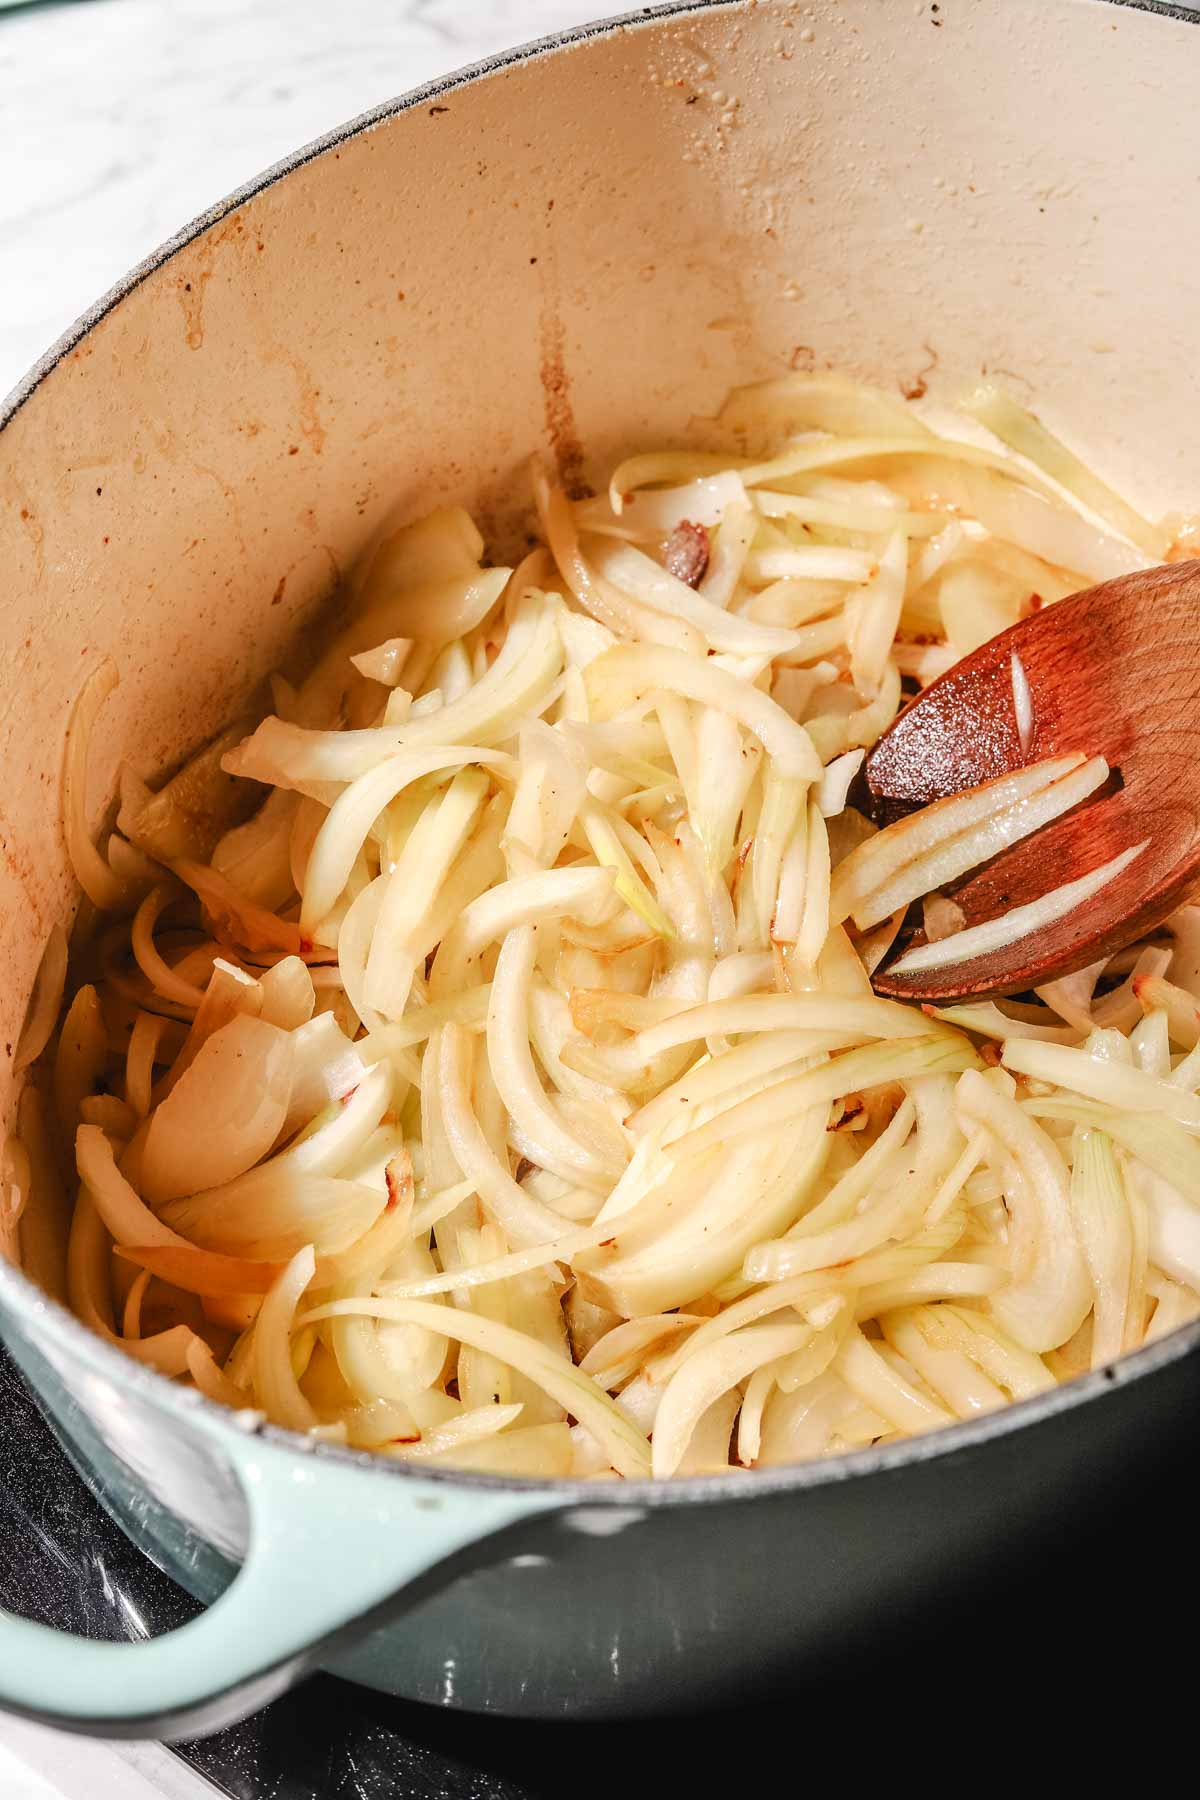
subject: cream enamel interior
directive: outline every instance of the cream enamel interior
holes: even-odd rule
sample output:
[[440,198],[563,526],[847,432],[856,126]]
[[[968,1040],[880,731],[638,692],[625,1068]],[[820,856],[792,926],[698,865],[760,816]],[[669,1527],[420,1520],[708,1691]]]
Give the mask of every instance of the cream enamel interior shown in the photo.
[[[1092,0],[909,3],[717,5],[584,38],[424,98],[335,143],[227,211],[134,286],[42,379],[6,426],[0,463],[7,598],[0,614],[0,918],[0,1049],[14,1045],[46,930],[74,904],[56,809],[63,727],[83,671],[103,652],[116,657],[124,679],[106,715],[92,813],[100,820],[125,757],[147,773],[167,767],[221,724],[334,586],[386,513],[415,514],[444,497],[468,501],[499,549],[521,528],[524,457],[538,446],[598,466],[622,446],[667,442],[739,381],[826,361],[885,384],[924,374],[933,394],[992,369],[1151,514],[1193,499],[1200,235],[1192,110],[1200,36],[1186,23]],[[0,1061],[0,1106],[11,1111],[11,1056]]]

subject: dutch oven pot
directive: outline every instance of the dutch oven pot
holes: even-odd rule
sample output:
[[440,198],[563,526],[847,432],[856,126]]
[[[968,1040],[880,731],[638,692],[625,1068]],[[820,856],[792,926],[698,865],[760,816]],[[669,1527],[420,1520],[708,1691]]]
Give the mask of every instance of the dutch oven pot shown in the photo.
[[[995,368],[1137,502],[1157,511],[1196,503],[1200,269],[1194,114],[1200,35],[1181,14],[1088,0],[940,0],[940,4],[765,3],[676,7],[576,33],[404,97],[298,155],[207,215],[135,272],[51,352],[9,401],[0,446],[5,594],[0,614],[0,1108],[13,1113],[12,1053],[46,931],[75,905],[56,813],[63,727],[83,670],[108,653],[123,673],[107,716],[90,816],[98,827],[122,760],[166,768],[225,722],[332,591],[385,512],[463,500],[501,553],[525,520],[524,457],[541,447],[575,480],[625,447],[676,441],[733,383],[827,361],[882,383],[944,392]],[[0,1269],[0,1330],[81,1472],[136,1542],[211,1607],[174,1634],[141,1644],[88,1643],[0,1614],[0,1702],[36,1717],[103,1734],[177,1734],[227,1723],[317,1664],[391,1693],[496,1712],[582,1716],[701,1704],[800,1668],[839,1639],[913,1606],[1001,1544],[1023,1544],[1140,1464],[1200,1399],[1200,1327],[1189,1327],[1098,1374],[974,1424],[818,1465],[662,1485],[545,1483],[416,1471],[264,1430],[175,1387],[97,1340],[18,1272]]]

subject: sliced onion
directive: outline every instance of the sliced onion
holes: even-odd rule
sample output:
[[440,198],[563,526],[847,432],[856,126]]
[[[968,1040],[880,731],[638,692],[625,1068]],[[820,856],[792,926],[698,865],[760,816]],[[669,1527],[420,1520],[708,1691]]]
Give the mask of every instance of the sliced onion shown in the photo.
[[833,899],[835,916],[840,920],[855,910],[861,901],[883,887],[923,853],[936,848],[1010,808],[1014,810],[1079,767],[1087,760],[1079,753],[1046,760],[935,802],[865,840],[838,867]]
[[684,1142],[668,1146],[668,1155],[699,1155],[711,1147],[747,1133],[757,1132],[794,1116],[796,1109],[829,1102],[873,1085],[912,1078],[922,1074],[947,1073],[973,1069],[978,1060],[966,1040],[915,1038],[892,1044],[880,1044],[848,1051],[821,1066],[794,1076],[763,1094],[741,1101],[710,1122],[695,1129]]
[[840,814],[845,808],[849,789],[862,765],[866,754],[864,749],[860,748],[845,753],[837,758],[824,769],[818,795],[818,804],[823,816],[829,818]]
[[618,1472],[633,1478],[650,1474],[650,1451],[643,1435],[636,1431],[604,1392],[568,1361],[552,1354],[534,1340],[494,1321],[417,1300],[363,1299],[337,1301],[314,1309],[302,1317],[301,1324],[357,1314],[413,1324],[488,1352],[517,1369],[553,1397],[603,1444]]
[[376,918],[365,968],[363,993],[368,1004],[387,1019],[398,1020],[403,1016],[417,971],[422,928],[431,914],[452,867],[469,839],[487,795],[488,779],[480,769],[459,770],[443,795],[428,804],[416,823],[388,876]]
[[661,1478],[675,1473],[700,1418],[717,1399],[762,1366],[799,1348],[811,1334],[809,1326],[800,1323],[752,1325],[691,1357],[667,1385],[656,1415],[652,1451],[654,1476]]
[[578,503],[574,511],[582,527],[596,530],[619,515],[620,524],[636,537],[653,538],[665,536],[681,522],[687,521],[707,527],[719,526],[731,507],[746,505],[745,489],[735,471],[729,469],[713,475],[702,476],[680,487],[645,491],[623,498],[620,507],[614,507],[608,495]]
[[627,1042],[608,1051],[603,1060],[615,1079],[635,1075],[667,1050],[706,1038],[753,1032],[789,1031],[832,1032],[847,1045],[871,1038],[925,1038],[931,1033],[930,1021],[899,1003],[873,997],[858,999],[814,993],[755,995],[703,1004],[677,1012],[660,1023],[645,1027]]
[[63,818],[68,854],[80,885],[94,905],[102,910],[119,908],[128,898],[128,887],[103,858],[93,842],[87,827],[87,783],[90,745],[98,714],[119,683],[117,667],[107,658],[93,670],[76,697],[67,731],[63,770]]
[[573,1468],[573,1438],[565,1423],[545,1423],[525,1428],[521,1427],[482,1439],[455,1443],[431,1456],[429,1460],[458,1468],[503,1476],[516,1476],[544,1480],[568,1476]]
[[159,1244],[117,1243],[115,1253],[121,1259],[186,1292],[212,1297],[266,1294],[282,1272],[285,1264],[224,1255],[178,1241]]
[[596,1248],[577,1252],[572,1261],[587,1294],[628,1318],[687,1305],[698,1289],[708,1291],[735,1276],[750,1245],[785,1230],[802,1210],[830,1152],[823,1108],[790,1115],[787,1128],[759,1142],[744,1141],[668,1167],[638,1203],[622,1213],[606,1215],[610,1236]]
[[1161,527],[1154,527],[1125,502],[1043,426],[1037,418],[1015,403],[1011,397],[992,383],[984,383],[964,402],[965,410],[989,427],[1001,440],[1045,470],[1058,483],[1155,560],[1163,557],[1167,535]]
[[[506,568],[475,569],[405,586],[390,597],[388,606],[389,644],[395,646],[417,640],[443,642],[460,638],[476,628],[492,611],[506,588],[512,571]],[[351,659],[361,672],[375,679],[388,679],[374,673],[377,663],[363,664],[372,653],[359,653]],[[383,666],[392,674],[407,654],[394,649]],[[377,590],[382,587],[383,571],[377,564],[369,585]]]
[[67,940],[61,926],[54,925],[48,935],[13,1060],[13,1074],[19,1074],[40,1056],[52,1034],[61,1009],[67,973],[68,953]]
[[270,1176],[271,1163],[260,1166],[263,1172],[249,1193],[237,1183],[167,1203],[163,1210],[164,1221],[200,1246],[260,1260],[280,1260],[295,1255],[297,1248],[311,1243],[321,1255],[345,1250],[365,1233],[383,1211],[387,1196],[362,1183],[305,1171],[279,1157]]
[[856,925],[867,930],[916,899],[950,883],[1075,807],[1104,783],[1110,771],[1104,758],[1095,757],[1033,794],[1002,808],[975,826],[954,834],[906,863],[895,876],[858,901],[853,910]]
[[562,1219],[522,1190],[486,1138],[470,1096],[467,1058],[472,1046],[459,1025],[442,1026],[436,1039],[441,1094],[451,1151],[464,1177],[470,1179],[511,1242],[522,1248],[556,1240],[561,1235]]
[[293,1048],[291,1035],[259,1018],[238,1016],[208,1038],[178,1083],[152,1112],[142,1152],[142,1182],[147,1197],[158,1204],[201,1189],[220,1186],[245,1172],[270,1150],[284,1124],[291,1095]]
[[991,1314],[1024,1348],[1041,1353],[1067,1341],[1086,1317],[1092,1302],[1091,1284],[1071,1214],[1068,1173],[1057,1145],[999,1085],[973,1072],[959,1081],[957,1107],[974,1124],[983,1124],[1012,1161],[1005,1194],[1012,1223],[1012,1281],[989,1301]]
[[474,746],[397,751],[352,782],[335,801],[319,830],[305,871],[300,922],[310,933],[337,903],[375,819],[404,789],[428,774],[474,762],[491,766],[501,758]]
[[589,547],[590,561],[605,579],[657,613],[685,620],[703,634],[713,649],[747,655],[760,651],[773,657],[787,654],[798,646],[794,632],[759,624],[751,619],[731,614],[678,579],[633,546],[614,540],[599,540]]
[[562,667],[562,649],[553,605],[544,597],[526,596],[518,605],[502,649],[486,675],[461,700],[423,718],[398,725],[345,731],[313,731],[271,717],[223,761],[228,772],[291,788],[315,782],[349,782],[369,772],[384,757],[406,750],[464,743],[489,745],[504,740],[519,719],[536,713]]
[[534,498],[543,532],[563,579],[581,608],[598,622],[619,635],[642,639],[649,643],[673,646],[683,653],[693,654],[704,644],[696,628],[685,621],[669,619],[617,591],[583,556],[566,496],[550,483],[539,459],[534,458],[531,469]]
[[899,1431],[916,1434],[951,1422],[952,1415],[903,1376],[856,1328],[847,1336],[834,1360],[834,1369],[850,1389]]
[[1048,1082],[1126,1111],[1166,1114],[1192,1133],[1200,1134],[1200,1097],[1130,1066],[1096,1058],[1084,1049],[1024,1039],[1007,1042],[1003,1054],[1004,1065],[1013,1071]]
[[[760,462],[686,451],[631,458],[604,497],[571,505],[538,466],[533,483],[545,538],[513,571],[483,568],[484,540],[461,507],[378,529],[339,626],[301,682],[271,678],[279,716],[210,744],[157,793],[123,770],[120,823],[103,856],[86,831],[87,737],[116,674],[105,664],[86,685],[67,735],[66,837],[91,900],[77,930],[78,990],[53,1042],[66,943],[54,939],[18,1051],[23,1066],[52,1043],[54,1102],[82,1175],[72,1219],[37,1088],[27,1087],[0,1178],[0,1241],[103,1336],[212,1399],[394,1458],[536,1478],[707,1473],[866,1446],[1033,1394],[1200,1312],[1199,909],[1183,909],[1157,939],[1040,989],[1037,1003],[920,1010],[875,998],[869,979],[915,899],[925,908],[924,959],[957,961],[987,946],[940,890],[1087,796],[1108,772],[1086,745],[875,831],[845,804],[866,753],[902,706],[901,672],[924,682],[1027,608],[1142,562],[1155,532],[1007,401],[991,421],[1047,473],[958,435],[937,436],[895,397],[820,372],[739,392],[710,432],[738,435]],[[1119,860],[999,924],[1013,938],[1099,890]],[[707,534],[708,563],[694,588],[674,578],[664,535],[688,520]],[[1029,750],[1039,727],[1019,657],[1011,668],[1015,732]],[[1126,543],[1083,514],[1088,507],[1131,534]],[[190,892],[180,893],[149,857],[166,858]]]
[[589,666],[585,677],[594,718],[609,719],[658,687],[728,713],[758,737],[767,753],[776,759],[780,774],[809,782],[820,780],[821,768],[807,733],[765,695],[709,663],[700,662],[682,652],[658,646],[637,649],[620,645]]
[[275,1422],[297,1431],[310,1432],[320,1421],[302,1391],[293,1371],[290,1337],[293,1321],[300,1299],[312,1280],[316,1261],[310,1245],[299,1250],[278,1277],[262,1305],[254,1327],[253,1362],[255,1392],[268,1416]]
[[1101,1366],[1118,1356],[1124,1344],[1133,1254],[1133,1228],[1120,1171],[1110,1140],[1102,1133],[1086,1132],[1077,1135],[1074,1148],[1071,1188],[1071,1209],[1095,1292],[1091,1358],[1093,1368]]
[[926,427],[909,407],[893,395],[854,380],[835,371],[796,372],[732,390],[717,417],[722,428],[761,446],[779,442],[783,438],[810,431],[842,435],[891,434],[906,440],[926,434]]
[[210,856],[221,836],[244,822],[261,797],[249,785],[236,782],[222,770],[221,759],[242,735],[241,727],[232,726],[200,749],[156,792],[122,776],[123,803],[117,821],[119,831],[145,856],[165,865],[182,858],[202,861]]
[[881,1321],[885,1340],[912,1365],[926,1386],[960,1418],[972,1417],[1004,1405],[1008,1396],[960,1350],[930,1342],[925,1330],[929,1309],[918,1307],[887,1310]]
[[1038,899],[976,927],[970,927],[941,942],[913,948],[892,965],[890,973],[911,973],[959,963],[987,954],[1037,932],[1074,912],[1110,884],[1148,847],[1148,838],[1079,878],[1049,891]]
[[310,1022],[315,1008],[316,997],[312,973],[298,956],[287,956],[264,971],[260,979],[262,994],[261,1017],[270,1024],[290,1033]]
[[336,1101],[340,1101],[352,1093],[362,1080],[366,1066],[360,1047],[352,1044],[331,1013],[320,1013],[291,1033],[291,1091],[287,1110],[278,1135],[285,1139]]

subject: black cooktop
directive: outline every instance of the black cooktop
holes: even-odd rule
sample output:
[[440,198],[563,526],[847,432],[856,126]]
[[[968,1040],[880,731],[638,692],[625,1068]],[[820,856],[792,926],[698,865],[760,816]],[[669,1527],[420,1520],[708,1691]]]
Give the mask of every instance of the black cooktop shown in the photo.
[[[1198,1462],[1189,1421],[1181,1421],[1179,1436],[1129,1500],[1109,1504],[1101,1492],[1087,1513],[1064,1518],[1055,1540],[1027,1560],[1020,1581],[994,1579],[986,1566],[964,1568],[957,1596],[818,1670],[792,1695],[765,1703],[749,1693],[735,1710],[651,1722],[578,1725],[486,1719],[390,1700],[330,1677],[316,1677],[241,1726],[175,1751],[232,1800],[528,1800],[552,1795],[637,1800],[644,1794],[778,1793],[781,1773],[798,1789],[833,1755],[856,1790],[869,1771],[932,1770],[949,1750],[951,1731],[981,1733],[997,1753],[1014,1750],[1024,1720],[1051,1707],[1065,1736],[1094,1748],[1134,1727],[1143,1696],[1152,1696],[1159,1716],[1171,1685],[1192,1661],[1178,1656],[1194,1607]],[[195,1603],[134,1549],[93,1500],[58,1448],[28,1391],[0,1350],[0,1603],[32,1618],[108,1639],[156,1635],[192,1616]]]

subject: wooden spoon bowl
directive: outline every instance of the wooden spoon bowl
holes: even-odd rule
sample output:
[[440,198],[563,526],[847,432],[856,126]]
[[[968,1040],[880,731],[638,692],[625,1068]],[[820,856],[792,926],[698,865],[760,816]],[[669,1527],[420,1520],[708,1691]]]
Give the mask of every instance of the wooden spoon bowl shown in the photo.
[[[936,681],[901,714],[874,749],[864,768],[868,807],[881,825],[936,800],[1045,758],[1075,751],[1106,757],[1113,774],[1099,793],[947,888],[971,926],[1028,903],[1148,839],[1146,850],[1102,890],[1068,916],[1026,938],[968,961],[903,975],[877,970],[873,985],[882,994],[935,1001],[1021,991],[1088,965],[1155,928],[1200,885],[1200,560],[1141,570],[1069,597],[991,639]],[[1023,664],[1032,702],[1032,727],[1021,742],[1014,696],[1013,655]],[[919,930],[899,938],[894,954],[926,940]]]

